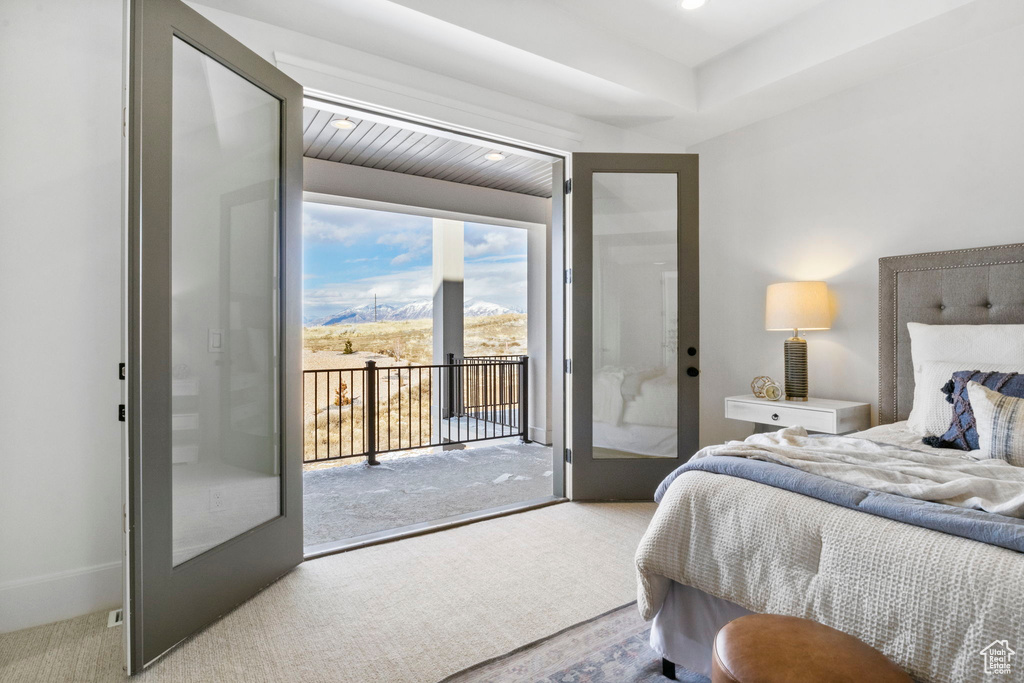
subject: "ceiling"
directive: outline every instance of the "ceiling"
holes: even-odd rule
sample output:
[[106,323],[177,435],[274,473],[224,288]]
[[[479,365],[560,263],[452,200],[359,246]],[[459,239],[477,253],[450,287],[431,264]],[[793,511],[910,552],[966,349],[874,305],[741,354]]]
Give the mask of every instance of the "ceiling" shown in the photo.
[[540,125],[556,119],[563,130],[584,119],[683,148],[879,77],[913,63],[1024,22],[1024,3],[1019,0],[709,0],[703,8],[687,11],[675,0],[289,0],[202,0],[207,6],[281,27],[324,42],[296,40],[289,50],[304,58],[338,67],[327,45],[352,58],[341,67],[350,82],[363,83],[369,78],[425,100],[435,96],[464,106],[497,109]]
[[711,0],[697,11],[682,11],[677,1],[665,0],[551,0],[552,4],[571,15],[576,21],[592,25],[632,43],[689,67],[693,67],[773,28],[818,4],[824,0]]
[[[510,153],[507,149],[479,146],[460,140],[397,126],[379,119],[358,118],[306,106],[303,111],[303,156],[347,164],[403,173],[541,197],[552,197],[552,165],[550,161]],[[330,122],[347,118],[356,124],[353,129],[338,129]],[[505,158],[497,161],[486,159],[485,154],[499,151]]]

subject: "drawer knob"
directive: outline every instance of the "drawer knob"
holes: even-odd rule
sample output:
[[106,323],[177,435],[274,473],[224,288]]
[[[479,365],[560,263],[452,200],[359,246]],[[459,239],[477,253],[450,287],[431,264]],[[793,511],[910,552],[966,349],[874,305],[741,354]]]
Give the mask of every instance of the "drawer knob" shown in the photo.
[[780,416],[779,415],[778,413],[773,413],[771,417],[773,421],[778,421]]

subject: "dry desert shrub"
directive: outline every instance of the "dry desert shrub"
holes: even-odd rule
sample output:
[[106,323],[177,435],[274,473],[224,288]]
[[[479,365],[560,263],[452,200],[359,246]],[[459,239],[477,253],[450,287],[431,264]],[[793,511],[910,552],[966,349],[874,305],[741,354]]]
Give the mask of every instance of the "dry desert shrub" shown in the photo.
[[[431,391],[437,381],[428,370],[418,371],[415,367],[398,372],[389,369],[378,374],[377,427],[377,450],[424,447],[440,439],[436,422],[431,420]],[[364,389],[362,385],[363,373],[355,371],[352,394],[349,396],[346,380],[341,380],[345,388],[340,404],[327,400],[328,396],[339,396],[338,377],[349,373],[335,373],[331,386],[325,382],[315,387],[308,385],[305,391],[304,440],[305,460],[324,459],[365,453],[365,426],[366,414],[363,401]],[[360,458],[352,458],[351,462],[361,462]]]
[[[329,351],[348,354],[348,348],[355,352],[374,352],[405,362],[421,365],[432,364],[433,324],[429,318],[422,320],[381,322],[350,325],[304,327],[304,348],[313,351]],[[523,314],[506,314],[504,315],[466,318],[464,322],[465,336],[465,355],[522,355],[527,353],[527,316]]]
[[[379,365],[377,449],[415,447],[441,441],[437,419],[431,420],[431,393],[439,384],[436,370],[416,369],[432,363],[432,320],[426,320],[304,327],[304,348],[307,352],[326,353],[326,358],[308,367],[322,371],[308,376],[304,382],[304,447],[306,460],[364,454],[364,413],[363,403],[365,374],[362,369],[369,358]],[[465,356],[526,355],[527,317],[522,314],[465,318]],[[333,461],[340,465],[364,462],[362,456]],[[324,373],[323,368],[338,368]]]

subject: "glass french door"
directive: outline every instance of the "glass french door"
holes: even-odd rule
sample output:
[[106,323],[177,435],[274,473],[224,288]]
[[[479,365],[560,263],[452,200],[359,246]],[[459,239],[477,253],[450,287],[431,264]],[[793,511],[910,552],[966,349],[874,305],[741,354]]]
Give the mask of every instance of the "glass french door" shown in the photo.
[[133,0],[130,7],[128,304],[127,421],[128,430],[126,635],[129,672],[136,673],[185,639],[261,590],[302,561],[300,389],[301,193],[302,87],[178,0]]
[[696,451],[698,445],[699,383],[698,169],[696,154],[603,154],[581,153],[572,155],[570,286],[568,393],[571,460],[567,467],[572,500],[650,500],[660,480]]

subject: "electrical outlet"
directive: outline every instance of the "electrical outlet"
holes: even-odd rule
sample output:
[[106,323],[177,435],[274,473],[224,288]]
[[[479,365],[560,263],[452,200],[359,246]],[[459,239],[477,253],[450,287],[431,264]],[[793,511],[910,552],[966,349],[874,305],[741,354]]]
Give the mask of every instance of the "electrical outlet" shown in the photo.
[[225,509],[224,490],[221,488],[210,489],[210,511],[219,511]]

